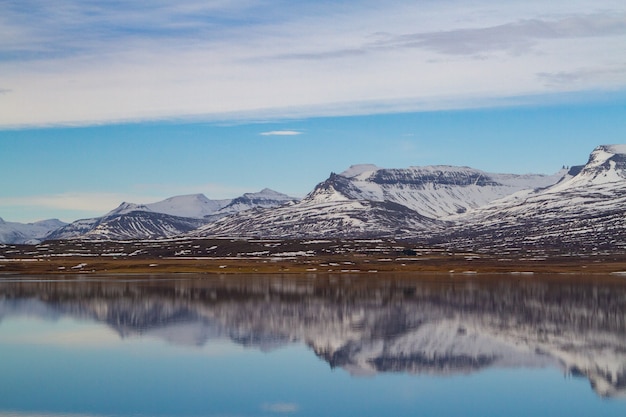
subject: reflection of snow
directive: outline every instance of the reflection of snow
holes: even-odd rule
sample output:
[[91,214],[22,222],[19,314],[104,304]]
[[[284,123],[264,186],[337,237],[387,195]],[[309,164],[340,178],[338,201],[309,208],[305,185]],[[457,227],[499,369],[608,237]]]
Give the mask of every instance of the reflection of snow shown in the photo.
[[626,298],[624,289],[618,286],[603,287],[599,285],[504,281],[501,285],[480,285],[470,282],[439,285],[417,281],[368,281],[368,286],[351,287],[341,280],[318,286],[316,282],[255,277],[247,281],[232,277],[227,280],[205,278],[203,280],[130,286],[123,283],[89,283],[52,286],[41,283],[22,283],[18,292],[8,292],[0,302],[0,316],[29,314],[36,317],[65,316],[94,319],[108,324],[123,337],[149,337],[182,346],[203,346],[209,341],[228,341],[244,346],[253,346],[265,351],[289,343],[304,343],[333,367],[341,367],[355,375],[383,372],[402,372],[440,374],[468,373],[489,367],[530,367],[559,366],[566,372],[585,375],[600,396],[625,395],[626,355],[624,350]]

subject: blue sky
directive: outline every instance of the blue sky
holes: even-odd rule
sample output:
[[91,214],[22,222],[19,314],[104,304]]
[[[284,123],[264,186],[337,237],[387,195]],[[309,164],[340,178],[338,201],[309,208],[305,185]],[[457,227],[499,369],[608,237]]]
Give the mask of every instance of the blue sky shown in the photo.
[[492,172],[554,172],[563,165],[582,164],[597,144],[626,142],[626,55],[626,5],[621,1],[535,1],[515,2],[442,0],[311,2],[243,0],[183,1],[9,1],[0,2],[0,217],[10,221],[32,221],[55,216],[66,221],[103,214],[123,201],[147,203],[178,194],[204,193],[210,198],[227,198],[268,187],[296,196],[303,196],[319,181],[356,163],[373,163],[383,167],[439,164],[466,165]]

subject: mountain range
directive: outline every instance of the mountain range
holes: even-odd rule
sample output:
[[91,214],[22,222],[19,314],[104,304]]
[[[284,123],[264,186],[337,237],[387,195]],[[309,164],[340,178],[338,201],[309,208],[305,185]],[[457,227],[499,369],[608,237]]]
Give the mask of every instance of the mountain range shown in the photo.
[[563,169],[552,175],[529,174],[525,175],[490,173],[468,167],[442,166],[411,167],[404,169],[387,169],[369,165],[355,165],[340,174],[332,173],[301,200],[267,189],[230,200],[210,200],[201,194],[174,197],[152,204],[123,203],[116,209],[99,218],[79,220],[68,225],[53,221],[42,222],[51,226],[47,232],[40,227],[34,232],[20,230],[16,223],[0,223],[0,239],[6,243],[18,243],[46,239],[155,239],[179,236],[246,238],[328,238],[393,237],[458,248],[515,248],[521,250],[528,245],[563,248],[583,246],[590,251],[623,250],[626,245],[626,145],[603,145],[594,149],[585,165]]
[[296,199],[266,188],[257,193],[248,193],[231,200],[211,200],[202,194],[185,195],[172,197],[165,200],[149,204],[137,204],[124,202],[119,206],[102,217],[96,218],[79,220],[56,230],[47,235],[45,239],[60,239],[121,240],[166,238],[181,235],[194,230],[203,225],[230,214],[257,208],[271,208]]

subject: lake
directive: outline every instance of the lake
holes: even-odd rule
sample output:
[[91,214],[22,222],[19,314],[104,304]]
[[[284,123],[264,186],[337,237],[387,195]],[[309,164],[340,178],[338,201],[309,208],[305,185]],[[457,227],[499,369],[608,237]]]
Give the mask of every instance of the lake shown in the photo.
[[360,274],[312,275],[202,275],[99,277],[87,275],[53,279],[37,276],[0,276],[0,417],[13,416],[440,416],[626,416],[626,278],[581,276],[450,276]]

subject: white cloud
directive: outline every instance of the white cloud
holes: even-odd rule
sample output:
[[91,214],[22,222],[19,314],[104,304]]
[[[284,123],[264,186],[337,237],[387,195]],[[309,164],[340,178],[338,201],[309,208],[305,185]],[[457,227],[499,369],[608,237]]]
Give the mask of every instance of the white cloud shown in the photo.
[[299,131],[289,130],[276,130],[274,131],[269,131],[260,133],[260,135],[265,136],[291,136],[300,135],[303,133]]
[[[567,91],[591,91],[626,88],[626,74],[608,70],[624,64],[615,51],[626,49],[626,4],[613,0],[503,2],[486,0],[468,3],[454,0],[438,1],[351,2],[344,4],[243,0],[234,2],[187,0],[179,2],[139,2],[113,7],[104,2],[64,0],[50,4],[39,2],[32,8],[27,0],[7,5],[0,15],[0,37],[0,70],[3,75],[2,90],[11,94],[0,94],[0,126],[107,123],[113,121],[170,118],[244,119],[350,114],[471,107],[533,95]],[[536,74],[572,74],[592,63],[596,76],[548,83]]]
[[276,403],[266,403],[261,405],[261,410],[276,413],[293,413],[298,411],[299,409],[298,405],[294,403],[287,403],[280,402]]

